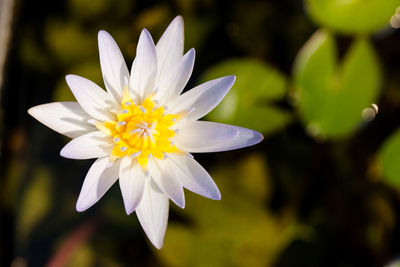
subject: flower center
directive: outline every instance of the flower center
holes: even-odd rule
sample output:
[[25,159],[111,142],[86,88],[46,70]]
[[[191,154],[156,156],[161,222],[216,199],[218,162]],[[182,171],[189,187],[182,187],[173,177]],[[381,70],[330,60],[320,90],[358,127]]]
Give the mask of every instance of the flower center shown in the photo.
[[160,159],[164,159],[167,153],[182,153],[170,140],[175,134],[174,130],[169,129],[178,119],[182,117],[182,114],[165,114],[166,106],[157,106],[157,101],[152,99],[154,94],[149,95],[140,105],[135,104],[129,95],[128,88],[124,88],[123,98],[121,102],[121,109],[117,114],[117,121],[109,121],[96,123],[96,127],[108,135],[113,137],[114,146],[110,156],[111,163],[118,158],[126,156],[137,159],[139,164],[143,167],[147,164],[148,158],[153,157]]

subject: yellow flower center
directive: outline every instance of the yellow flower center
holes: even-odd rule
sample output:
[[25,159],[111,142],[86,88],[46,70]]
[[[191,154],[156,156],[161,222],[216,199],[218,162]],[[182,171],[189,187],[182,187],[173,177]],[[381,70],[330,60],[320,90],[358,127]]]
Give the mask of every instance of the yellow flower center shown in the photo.
[[154,95],[153,93],[143,101],[141,105],[137,105],[130,97],[127,87],[125,86],[121,103],[121,109],[117,114],[117,121],[109,121],[96,123],[97,128],[106,134],[113,137],[114,146],[110,157],[110,161],[127,156],[133,159],[137,158],[138,162],[142,167],[146,166],[149,157],[154,157],[158,159],[164,159],[167,153],[182,153],[170,140],[175,134],[175,131],[170,128],[183,114],[165,114],[166,107],[162,106],[158,107],[157,102],[152,99]]

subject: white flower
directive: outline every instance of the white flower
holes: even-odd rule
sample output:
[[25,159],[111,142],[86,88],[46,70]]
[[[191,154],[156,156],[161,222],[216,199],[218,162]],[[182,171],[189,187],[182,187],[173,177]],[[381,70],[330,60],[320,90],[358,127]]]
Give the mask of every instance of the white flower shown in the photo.
[[73,139],[60,152],[63,157],[75,159],[88,159],[97,158],[86,175],[76,206],[77,211],[83,211],[95,204],[118,179],[126,211],[128,215],[135,211],[141,224],[149,239],[156,248],[161,248],[167,224],[170,199],[182,209],[185,204],[183,187],[211,199],[220,200],[220,192],[210,176],[193,158],[189,153],[225,151],[252,145],[261,141],[263,137],[256,131],[234,126],[198,120],[212,110],[222,99],[232,86],[235,80],[233,75],[209,81],[181,94],[193,70],[195,52],[192,48],[183,56],[183,19],[179,16],[173,20],[155,46],[148,31],[144,29],[141,33],[138,44],[136,57],[132,65],[130,75],[119,48],[111,36],[106,31],[100,31],[98,35],[100,62],[106,91],[87,79],[73,75],[66,75],[66,81],[78,102],[59,102],[40,105],[29,109],[28,113],[50,128]]

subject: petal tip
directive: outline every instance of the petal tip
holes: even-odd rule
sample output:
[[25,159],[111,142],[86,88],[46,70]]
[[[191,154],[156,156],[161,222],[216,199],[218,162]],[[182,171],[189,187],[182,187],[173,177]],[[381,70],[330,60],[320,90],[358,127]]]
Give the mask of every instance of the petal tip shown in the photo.
[[131,215],[134,211],[136,209],[132,208],[125,207],[125,211],[127,215]]
[[36,107],[37,106],[33,107],[32,107],[27,110],[27,113],[33,117],[35,117],[36,111],[37,110]]
[[161,235],[153,235],[149,233],[149,232],[144,229],[145,231],[145,233],[148,239],[153,246],[159,250],[163,247],[164,237],[165,232]]
[[[137,49],[137,54],[139,50],[138,50],[141,43],[142,43],[142,45],[148,46],[152,47],[150,48],[151,50],[155,49],[155,47],[153,39],[149,31],[145,28],[141,31],[141,35],[140,33]],[[155,54],[155,51],[154,52]]]
[[[213,184],[214,186],[210,188],[204,193],[197,193],[209,199],[214,200],[221,200],[221,194],[217,186],[213,180]],[[210,179],[212,180],[211,176]]]
[[76,79],[77,75],[69,74],[65,76],[65,79],[69,87],[71,88],[70,84]]
[[143,28],[141,32],[141,37],[143,35],[150,39],[152,39],[150,32],[145,28]]
[[173,21],[179,22],[183,23],[183,19],[182,15],[179,15],[175,17]]
[[75,157],[72,156],[73,154],[72,148],[71,150],[68,144],[69,144],[68,142],[67,145],[64,146],[61,150],[59,154],[63,157],[66,158],[70,159],[74,159]]
[[107,31],[103,30],[100,30],[98,33],[98,39],[102,39],[101,38],[110,36],[110,35]]
[[80,76],[73,74],[67,74],[65,77],[65,78],[67,81],[73,79],[77,78]]
[[111,45],[116,44],[114,38],[108,32],[104,30],[100,30],[98,33],[98,44],[100,49],[106,47],[110,46]]
[[161,237],[163,238],[152,237],[148,236],[148,238],[151,243],[155,248],[159,250],[163,247],[164,243],[164,236]]
[[264,137],[260,132],[256,131],[254,131],[255,136],[254,141],[254,145],[260,143],[262,140],[263,142]]
[[81,203],[80,202],[79,198],[76,204],[76,211],[81,212],[85,211],[85,209],[86,211],[88,207],[87,207]]
[[182,16],[180,15],[179,15],[175,17],[171,22],[169,26],[175,25],[174,26],[176,27],[183,28],[184,20]]
[[59,152],[60,156],[61,156],[65,158],[68,158],[67,154],[68,156],[68,154],[65,148],[65,146],[60,150],[60,154]]
[[217,194],[213,195],[212,195],[211,199],[216,200],[221,200],[221,194],[218,190]]
[[[217,185],[216,185],[214,181],[213,182],[215,186],[212,191],[209,192],[209,196],[206,196],[209,198],[213,200],[221,200],[221,194]],[[211,180],[213,179],[211,178],[210,178]]]
[[39,105],[32,107],[27,110],[27,113],[36,119],[42,115],[46,113],[46,109],[44,107],[45,105],[49,105],[47,104],[42,104],[40,105]]
[[231,89],[236,80],[236,76],[234,75],[228,75],[230,76],[225,76],[215,80],[219,80],[225,89],[228,91]]
[[232,83],[233,85],[234,81],[235,83],[236,77],[235,75],[229,75],[231,76],[227,76],[227,77]]
[[155,248],[159,250],[163,247],[163,243],[161,242],[159,245],[157,242],[157,244],[153,242],[152,243]]
[[184,209],[185,207],[185,200],[183,199],[182,201],[178,202],[174,202],[179,208]]
[[191,57],[195,56],[195,52],[196,53],[194,48],[190,48],[192,49],[189,49],[188,54],[190,54]]

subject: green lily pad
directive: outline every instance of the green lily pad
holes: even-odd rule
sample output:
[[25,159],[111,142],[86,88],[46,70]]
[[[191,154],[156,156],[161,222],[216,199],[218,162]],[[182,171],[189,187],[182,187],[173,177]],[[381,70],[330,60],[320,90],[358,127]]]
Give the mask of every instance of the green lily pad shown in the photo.
[[398,130],[388,138],[384,143],[379,153],[378,157],[383,176],[384,180],[389,184],[394,186],[400,188],[400,130]]
[[325,138],[341,138],[349,135],[357,129],[361,122],[361,115],[362,111],[376,101],[381,81],[381,72],[377,57],[368,39],[362,38],[356,39],[347,52],[342,62],[338,62],[336,45],[333,35],[328,31],[318,31],[304,46],[296,58],[294,71],[295,81],[295,101],[302,120],[311,134],[316,137]]
[[286,95],[287,85],[286,77],[271,66],[252,59],[230,59],[214,66],[207,70],[200,80],[205,81],[228,75],[236,75],[236,82],[230,91],[223,100],[207,117],[208,119],[225,123],[237,125],[257,130],[267,135],[284,127],[290,122],[291,116],[288,112],[276,106],[272,103],[283,99]]
[[400,0],[334,0],[306,0],[305,3],[306,9],[313,20],[319,25],[343,33],[348,33],[352,34],[357,33],[366,34],[374,32],[388,25],[391,17],[395,12],[396,7],[400,6]]

